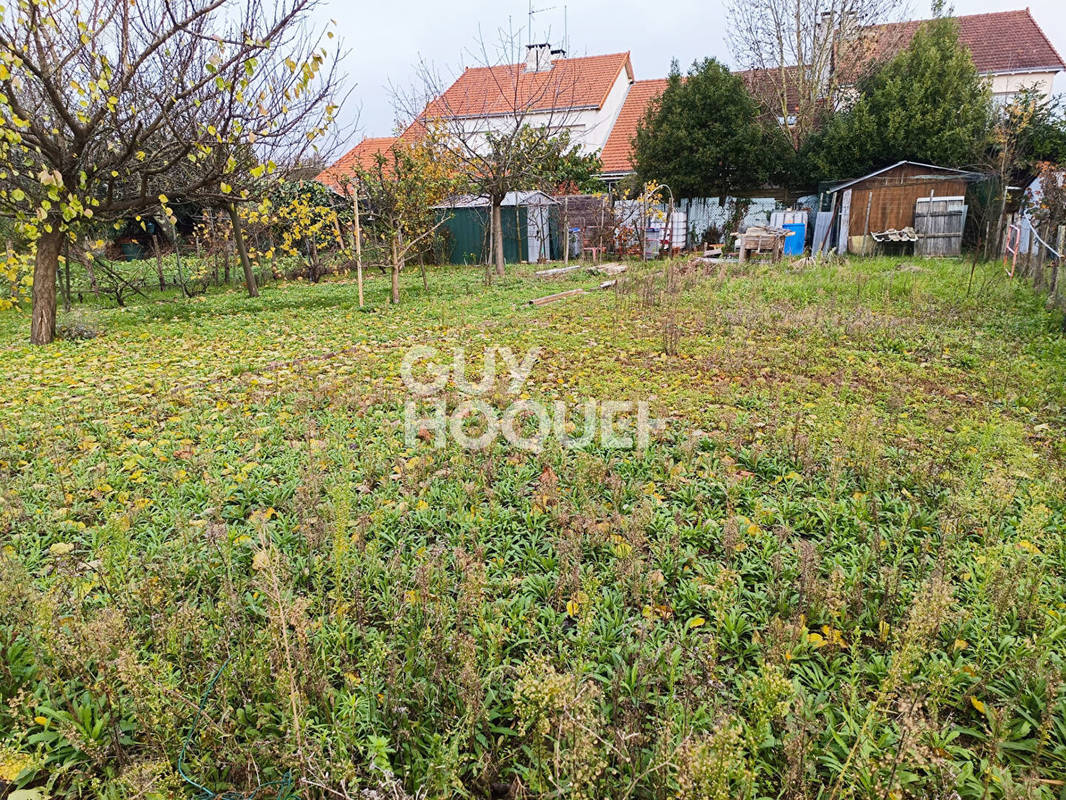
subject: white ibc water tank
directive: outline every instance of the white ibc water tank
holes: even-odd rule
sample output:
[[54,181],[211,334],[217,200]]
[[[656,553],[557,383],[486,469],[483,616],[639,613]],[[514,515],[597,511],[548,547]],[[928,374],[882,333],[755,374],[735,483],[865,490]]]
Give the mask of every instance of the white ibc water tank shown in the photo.
[[687,212],[675,209],[671,216],[670,225],[670,246],[673,248],[685,248],[687,245]]

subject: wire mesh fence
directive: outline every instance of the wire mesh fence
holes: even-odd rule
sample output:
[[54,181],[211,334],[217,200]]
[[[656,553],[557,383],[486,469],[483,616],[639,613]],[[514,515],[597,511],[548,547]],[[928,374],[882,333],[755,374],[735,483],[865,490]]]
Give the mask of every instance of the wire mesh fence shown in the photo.
[[1008,274],[1017,279],[1030,282],[1034,288],[1047,293],[1049,304],[1066,311],[1066,291],[1063,287],[1063,263],[1066,252],[1066,225],[1034,224],[1027,216],[1014,219],[1008,226],[1004,242],[1004,265]]

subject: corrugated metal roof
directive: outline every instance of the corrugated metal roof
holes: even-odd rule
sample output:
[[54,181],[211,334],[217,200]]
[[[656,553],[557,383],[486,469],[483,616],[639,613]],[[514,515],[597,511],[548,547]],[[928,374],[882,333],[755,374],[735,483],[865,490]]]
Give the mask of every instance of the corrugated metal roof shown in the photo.
[[[846,181],[831,187],[826,191],[829,195],[902,166],[909,165],[939,171],[947,174],[942,177],[962,177],[968,180],[979,180],[985,177],[982,173],[962,170],[917,162],[903,160],[860,177]],[[932,178],[942,176],[928,176]]]
[[[523,191],[521,192],[509,192],[502,203],[503,206],[528,206],[553,205],[557,202],[548,195],[539,191]],[[459,195],[433,207],[439,209],[490,207],[489,199],[481,196],[473,195]]]

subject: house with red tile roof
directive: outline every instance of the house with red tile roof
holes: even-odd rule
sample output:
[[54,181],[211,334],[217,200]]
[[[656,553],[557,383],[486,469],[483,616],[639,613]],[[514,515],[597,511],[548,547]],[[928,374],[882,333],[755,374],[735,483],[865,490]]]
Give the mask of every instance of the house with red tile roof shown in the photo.
[[315,180],[333,190],[343,194],[345,180],[353,175],[357,169],[367,170],[373,168],[377,154],[385,152],[397,141],[397,137],[370,137],[362,140],[333,164],[318,174]]
[[[1018,10],[958,16],[959,41],[970,50],[977,72],[989,81],[995,98],[1006,99],[1023,89],[1034,88],[1050,96],[1055,75],[1066,68],[1066,63],[1033,17],[1029,8]],[[889,58],[908,46],[915,33],[925,20],[914,20],[867,27],[860,34],[860,38],[869,51],[871,59],[882,60]]]
[[[569,132],[572,141],[591,154],[603,150],[634,79],[629,52],[583,57],[567,58],[564,52],[543,44],[527,46],[527,58],[523,63],[467,68],[441,95],[430,102],[422,113],[397,139],[404,142],[418,136],[428,121],[438,121],[445,131],[462,131],[463,137],[476,142],[477,133],[513,129],[516,119],[533,127],[548,127]],[[366,160],[398,140],[374,138],[364,140],[318,176],[318,181],[333,186],[357,166],[367,166]]]
[[[1032,88],[1050,95],[1055,75],[1066,68],[1061,56],[1027,9],[1022,10],[958,16],[960,41],[970,49],[977,72],[988,80],[995,98],[1004,101],[1023,89]],[[653,101],[660,95],[666,84],[666,80],[647,80],[634,82],[601,155],[605,177],[621,177],[633,170],[631,145],[639,122]],[[848,46],[862,46],[868,51],[868,61],[886,60],[907,47],[923,19],[868,27],[859,32],[858,43],[850,42]],[[769,80],[765,70],[738,71],[756,98],[774,96],[774,81]],[[795,107],[795,102],[789,100],[790,107]],[[776,100],[768,104],[776,107]]]
[[509,127],[517,115],[534,126],[539,123],[567,129],[575,140],[591,153],[601,151],[634,77],[629,52],[567,59],[561,50],[552,50],[549,45],[529,45],[525,63],[466,69],[450,87],[428,105],[423,115],[427,119],[438,119],[450,122],[464,120],[487,129],[495,124]]
[[[517,115],[527,124],[565,129],[588,152],[600,153],[604,179],[621,179],[634,171],[632,145],[639,122],[668,83],[665,79],[635,80],[629,52],[572,58],[546,44],[528,45],[526,62],[466,69],[439,97],[429,103],[420,118],[399,135],[401,142],[418,136],[427,120],[437,119],[461,125],[466,132],[512,126]],[[977,71],[988,79],[995,97],[1005,99],[1024,88],[1034,87],[1049,95],[1055,75],[1066,68],[1066,64],[1028,10],[958,16],[960,41],[970,49]],[[923,21],[918,20],[865,27],[846,46],[865,48],[869,61],[887,59],[906,47]],[[356,165],[369,166],[376,154],[391,146],[396,138],[367,138],[318,176],[318,180],[334,188]],[[756,97],[765,96],[766,76],[762,70],[744,70],[739,73]]]
[[637,80],[631,86],[600,155],[604,178],[621,177],[634,171],[632,143],[640,123],[652,102],[661,95],[667,84],[667,79]]

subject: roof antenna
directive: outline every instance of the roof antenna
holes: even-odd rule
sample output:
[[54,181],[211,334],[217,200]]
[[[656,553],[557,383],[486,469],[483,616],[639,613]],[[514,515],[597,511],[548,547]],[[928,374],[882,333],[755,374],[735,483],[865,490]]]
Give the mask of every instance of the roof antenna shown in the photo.
[[569,55],[568,25],[568,7],[566,2],[564,2],[564,25],[563,48]]
[[528,28],[527,32],[530,40],[530,44],[536,43],[533,40],[533,21],[534,15],[543,12],[554,10],[556,7],[554,6],[542,8],[534,8],[533,4],[533,0],[529,0],[528,7]]

